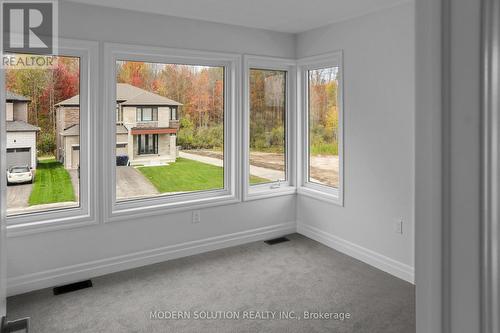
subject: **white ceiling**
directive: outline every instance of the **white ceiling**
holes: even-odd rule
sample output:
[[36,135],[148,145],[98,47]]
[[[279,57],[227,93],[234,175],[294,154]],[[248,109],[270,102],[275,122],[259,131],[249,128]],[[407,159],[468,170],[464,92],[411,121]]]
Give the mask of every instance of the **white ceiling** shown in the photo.
[[297,33],[326,25],[335,22],[362,15],[367,13],[399,4],[409,0],[139,0],[69,0],[75,2],[160,14],[243,26],[292,33]]

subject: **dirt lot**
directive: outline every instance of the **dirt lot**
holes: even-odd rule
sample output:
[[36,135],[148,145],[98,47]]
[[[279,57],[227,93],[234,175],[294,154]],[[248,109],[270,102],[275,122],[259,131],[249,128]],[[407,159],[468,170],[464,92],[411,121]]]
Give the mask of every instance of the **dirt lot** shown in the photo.
[[[311,156],[310,180],[314,182],[318,182],[329,186],[338,187],[339,183],[339,161],[338,156],[328,155]],[[252,166],[256,166],[273,170],[277,170],[284,171],[284,159],[283,154],[259,152],[250,152],[250,163]],[[223,152],[206,150],[190,150],[189,153],[221,159],[223,159]]]

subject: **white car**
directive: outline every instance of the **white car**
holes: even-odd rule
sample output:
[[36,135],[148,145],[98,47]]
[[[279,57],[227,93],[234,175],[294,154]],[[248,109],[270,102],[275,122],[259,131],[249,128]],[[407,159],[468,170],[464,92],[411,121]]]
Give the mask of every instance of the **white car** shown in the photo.
[[32,183],[34,179],[34,175],[32,170],[27,166],[12,166],[14,167],[10,167],[7,171],[7,183],[8,185],[16,183]]

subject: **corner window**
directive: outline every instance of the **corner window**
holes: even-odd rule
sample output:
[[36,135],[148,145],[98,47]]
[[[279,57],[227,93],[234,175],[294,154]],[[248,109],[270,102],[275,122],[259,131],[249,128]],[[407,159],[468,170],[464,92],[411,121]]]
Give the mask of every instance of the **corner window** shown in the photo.
[[282,182],[286,181],[286,114],[286,71],[260,69],[252,68],[249,73],[250,119],[250,140],[249,144],[250,154],[250,170],[249,181],[251,185],[275,182]]
[[300,60],[301,76],[303,83],[301,95],[303,103],[303,113],[301,117],[302,131],[302,182],[299,193],[343,205],[343,130],[342,75],[342,52],[337,52],[323,56]]
[[245,200],[249,200],[278,195],[294,193],[296,189],[294,185],[294,155],[292,147],[292,143],[294,124],[293,118],[295,107],[293,96],[295,87],[295,61],[291,60],[263,57],[245,56],[244,107],[244,174]]
[[308,131],[309,135],[308,160],[308,181],[337,189],[339,188],[340,165],[339,160],[339,105],[338,101],[339,83],[339,67],[325,67],[327,68],[314,69],[308,71]]

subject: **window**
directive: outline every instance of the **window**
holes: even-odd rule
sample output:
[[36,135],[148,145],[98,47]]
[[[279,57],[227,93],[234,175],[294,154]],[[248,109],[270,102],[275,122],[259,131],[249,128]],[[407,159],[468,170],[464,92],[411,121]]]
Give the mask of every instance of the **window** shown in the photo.
[[[137,139],[138,153],[140,155],[154,154],[158,154],[158,134],[148,134],[144,135],[137,135]],[[117,147],[118,149],[118,144]]]
[[294,184],[294,156],[292,146],[294,104],[292,96],[295,86],[295,61],[291,60],[262,57],[246,56],[244,61],[245,67],[244,96],[244,153],[244,195],[245,200],[249,200],[278,195],[290,194],[296,191]]
[[[18,67],[4,69],[5,80],[0,80],[0,89],[3,89],[8,103],[12,105],[12,113],[10,118],[0,120],[6,123],[5,130],[0,135],[0,140],[6,143],[6,148],[1,157],[6,157],[5,162],[15,166],[20,165],[29,166],[32,177],[32,181],[11,177],[10,184],[7,188],[7,229],[9,235],[13,235],[97,223],[96,212],[98,194],[96,180],[96,154],[97,120],[95,116],[96,106],[97,84],[89,84],[97,81],[98,43],[66,39],[59,39],[58,56],[43,56],[45,61],[37,57],[37,65],[46,63],[41,67]],[[19,59],[24,55],[9,53]],[[7,178],[5,169],[2,176]],[[37,55],[26,55],[32,57]]]
[[299,61],[304,85],[302,94],[305,111],[302,118],[303,134],[305,145],[303,151],[303,166],[302,185],[299,192],[342,204],[343,182],[343,135],[342,118],[343,114],[342,99],[342,57],[341,52]]
[[285,134],[286,114],[286,71],[273,70],[250,69],[249,87],[250,91],[250,143],[249,147],[250,151],[250,172],[249,181],[251,185],[274,182],[286,181],[286,138]]
[[173,107],[171,108],[170,109],[170,119],[173,120],[178,120],[177,115],[177,108]]
[[135,119],[139,122],[157,121],[158,119],[158,108],[154,107],[155,108],[149,107],[138,107],[136,113],[137,118]]
[[309,162],[308,175],[308,181],[339,189],[339,121],[338,98],[338,89],[339,83],[338,79],[339,67],[327,67],[308,71],[308,88],[309,140],[308,158]]
[[[112,110],[118,102],[123,113],[123,123],[116,123],[113,112],[106,112],[105,127],[112,129],[105,134],[105,156],[110,156],[106,166],[106,183],[104,196],[111,199],[104,204],[106,222],[131,218],[137,214],[141,216],[154,215],[170,211],[237,201],[239,193],[236,180],[237,132],[236,120],[238,104],[235,99],[238,75],[237,68],[241,62],[240,56],[202,52],[112,44],[105,44],[106,94],[109,98],[107,109]],[[124,147],[116,147],[116,143],[129,143]]]
[[[80,163],[80,153],[78,147],[81,135],[80,124],[81,113],[88,110],[80,110],[79,100],[81,67],[79,57],[69,56],[58,56],[52,58],[54,65],[38,68],[6,68],[6,102],[10,104],[12,112],[6,121],[7,168],[26,166],[31,170],[29,177],[7,173],[7,215],[12,216],[80,207],[80,181],[76,173]],[[12,54],[11,57],[24,58],[22,54]]]

